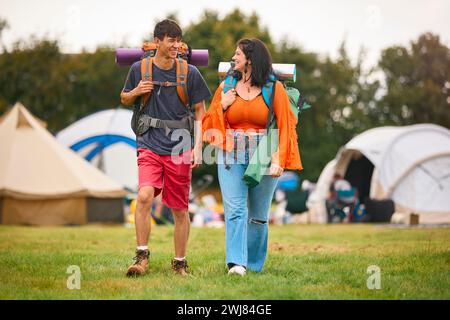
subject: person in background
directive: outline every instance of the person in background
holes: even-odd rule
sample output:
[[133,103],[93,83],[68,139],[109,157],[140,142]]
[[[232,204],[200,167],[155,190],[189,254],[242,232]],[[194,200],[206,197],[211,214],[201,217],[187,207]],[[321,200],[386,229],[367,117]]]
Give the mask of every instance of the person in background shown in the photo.
[[350,219],[350,215],[345,213],[343,209],[348,206],[350,213],[353,209],[353,205],[355,204],[356,196],[355,191],[350,182],[343,178],[343,176],[339,173],[335,173],[332,181],[330,185],[329,193],[328,198],[326,201],[326,205],[330,220],[333,216],[337,215],[341,221],[346,221]]

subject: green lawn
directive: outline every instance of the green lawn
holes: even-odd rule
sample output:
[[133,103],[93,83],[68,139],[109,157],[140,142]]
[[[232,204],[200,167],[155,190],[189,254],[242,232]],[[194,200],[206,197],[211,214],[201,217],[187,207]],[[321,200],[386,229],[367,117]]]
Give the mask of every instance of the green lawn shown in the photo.
[[[269,252],[263,273],[250,273],[244,278],[227,276],[224,258],[224,229],[191,229],[188,258],[192,275],[186,279],[172,274],[170,263],[173,252],[173,228],[169,226],[153,226],[150,248],[152,252],[150,271],[145,277],[133,279],[124,276],[134,252],[134,229],[117,226],[51,227],[22,227],[0,226],[0,299],[342,299],[450,299],[450,228],[390,228],[374,225],[298,225],[276,226],[270,225]],[[66,284],[69,276],[66,272],[69,265],[78,265],[81,271],[81,290],[68,290]],[[367,268],[371,265],[379,266],[381,271],[381,290],[371,290],[367,289]]]

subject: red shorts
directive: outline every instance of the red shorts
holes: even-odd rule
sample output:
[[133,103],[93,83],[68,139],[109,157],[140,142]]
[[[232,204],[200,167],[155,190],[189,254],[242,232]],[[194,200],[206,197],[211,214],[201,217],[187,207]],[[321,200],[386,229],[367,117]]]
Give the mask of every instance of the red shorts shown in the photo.
[[146,186],[151,186],[155,188],[155,197],[159,195],[162,190],[162,201],[170,208],[183,210],[188,208],[191,177],[191,150],[179,156],[166,155],[168,156],[159,155],[147,149],[139,148],[138,150],[139,154],[137,159],[139,172],[139,188]]

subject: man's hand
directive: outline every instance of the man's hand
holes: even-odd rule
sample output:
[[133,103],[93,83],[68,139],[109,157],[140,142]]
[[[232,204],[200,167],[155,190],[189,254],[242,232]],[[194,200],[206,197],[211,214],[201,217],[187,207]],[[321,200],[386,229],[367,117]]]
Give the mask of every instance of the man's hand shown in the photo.
[[194,134],[195,139],[194,146],[192,153],[192,163],[191,168],[197,168],[202,162],[202,119],[205,113],[205,101],[198,102],[194,106],[195,111]]
[[153,83],[150,81],[145,81],[141,80],[136,88],[135,87],[132,91],[135,96],[139,96],[150,92],[153,90]]
[[272,163],[269,170],[269,174],[273,177],[280,177],[284,171],[284,169],[278,165],[274,163]]
[[153,83],[149,81],[143,81],[141,80],[136,88],[128,92],[126,92],[122,91],[120,95],[122,105],[129,106],[133,105],[137,97],[146,93],[152,92],[153,88]]
[[192,153],[191,157],[192,161],[191,168],[193,169],[199,167],[199,166],[202,162],[202,145],[200,144],[201,145],[197,145],[192,149]]

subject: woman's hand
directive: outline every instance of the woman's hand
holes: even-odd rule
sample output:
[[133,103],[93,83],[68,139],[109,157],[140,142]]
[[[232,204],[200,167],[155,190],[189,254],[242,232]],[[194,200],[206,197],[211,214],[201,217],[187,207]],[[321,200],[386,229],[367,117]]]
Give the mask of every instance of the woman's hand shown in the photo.
[[274,163],[272,163],[269,170],[269,174],[273,177],[280,177],[284,171],[284,169],[278,165]]
[[234,89],[230,89],[224,94],[222,90],[221,97],[221,102],[222,108],[225,112],[229,106],[236,100],[236,92]]

